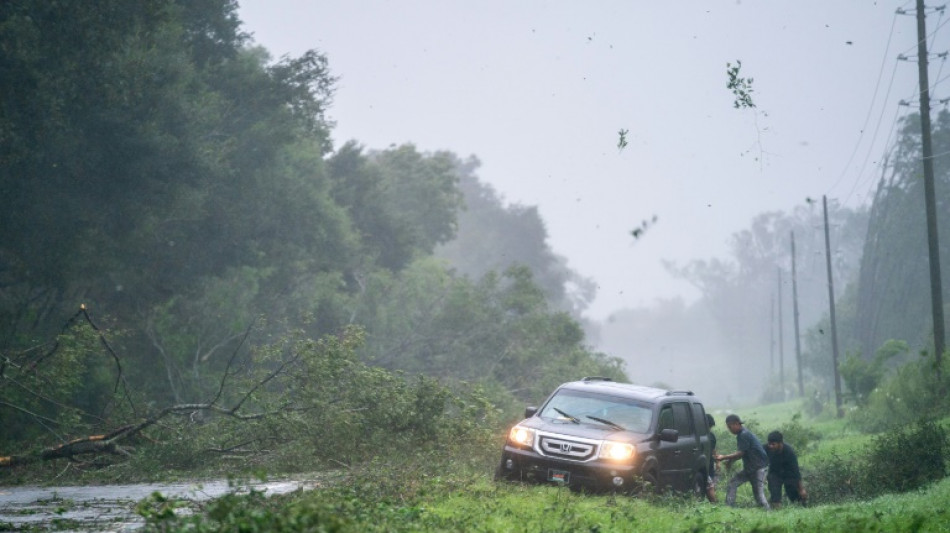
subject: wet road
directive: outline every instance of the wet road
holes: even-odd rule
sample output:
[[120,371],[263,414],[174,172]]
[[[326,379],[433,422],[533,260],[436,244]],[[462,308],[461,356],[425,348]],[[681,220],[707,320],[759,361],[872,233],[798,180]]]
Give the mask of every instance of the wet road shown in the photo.
[[250,482],[231,485],[228,481],[218,480],[200,482],[48,487],[34,486],[0,487],[0,530],[27,528],[47,528],[63,531],[133,531],[142,527],[143,521],[134,511],[137,502],[157,492],[170,498],[194,502],[201,502],[225,495],[230,492],[245,493],[253,489],[272,495],[312,489],[322,484],[315,475],[313,480],[290,480],[259,482]]

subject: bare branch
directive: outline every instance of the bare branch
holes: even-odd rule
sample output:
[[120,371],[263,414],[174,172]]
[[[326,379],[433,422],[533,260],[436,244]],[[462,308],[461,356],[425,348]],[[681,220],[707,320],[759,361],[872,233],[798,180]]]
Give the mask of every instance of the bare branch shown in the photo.
[[254,325],[253,321],[247,328],[239,344],[234,350],[229,358],[227,365],[222,375],[218,390],[210,402],[212,404],[216,403],[220,398],[225,386],[227,380],[230,374],[230,369],[240,350],[246,341]]

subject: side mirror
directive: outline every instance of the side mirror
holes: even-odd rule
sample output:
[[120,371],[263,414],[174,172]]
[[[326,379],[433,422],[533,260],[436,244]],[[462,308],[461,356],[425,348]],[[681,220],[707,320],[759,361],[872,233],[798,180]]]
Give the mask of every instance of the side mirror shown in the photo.
[[525,408],[524,418],[529,418],[533,416],[537,413],[538,409],[538,407],[534,406],[529,406]]
[[678,441],[678,430],[674,429],[664,429],[659,433],[658,438],[661,441],[672,442],[674,443]]

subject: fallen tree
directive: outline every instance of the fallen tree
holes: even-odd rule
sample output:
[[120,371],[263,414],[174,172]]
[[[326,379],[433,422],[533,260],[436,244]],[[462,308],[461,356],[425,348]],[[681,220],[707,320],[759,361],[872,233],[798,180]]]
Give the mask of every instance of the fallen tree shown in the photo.
[[[109,347],[117,377],[111,401],[119,406],[106,416],[80,413],[95,424],[66,424],[78,411],[46,392],[58,381],[40,376],[37,371],[69,352],[60,346],[60,353],[39,355],[39,366],[10,360],[0,388],[0,405],[45,428],[58,441],[43,448],[0,457],[0,469],[58,459],[81,464],[92,455],[98,465],[114,457],[124,460],[140,456],[167,467],[199,468],[208,464],[207,457],[249,457],[246,467],[278,464],[282,468],[309,468],[318,464],[350,464],[379,454],[415,451],[449,439],[488,440],[494,437],[498,412],[476,386],[454,382],[451,389],[435,379],[389,371],[361,363],[356,352],[365,338],[361,328],[352,326],[317,340],[292,333],[269,344],[249,346],[250,326],[228,359],[207,401],[176,403],[164,407],[141,409],[121,378],[121,358]],[[43,408],[10,401],[9,391],[14,390]],[[90,330],[104,346],[109,346],[102,331],[95,327]],[[91,428],[86,436],[66,438],[67,433],[84,435],[75,428]],[[17,443],[33,443],[39,440],[20,438]],[[78,367],[66,365],[64,372]],[[83,308],[81,315],[91,322]]]

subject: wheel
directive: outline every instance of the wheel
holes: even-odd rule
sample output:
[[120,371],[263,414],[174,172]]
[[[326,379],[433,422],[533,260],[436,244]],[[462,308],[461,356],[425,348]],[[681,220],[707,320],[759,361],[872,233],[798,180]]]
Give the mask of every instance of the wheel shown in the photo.
[[635,493],[642,494],[656,494],[661,492],[658,482],[658,479],[655,471],[651,470],[642,474],[638,489]]

